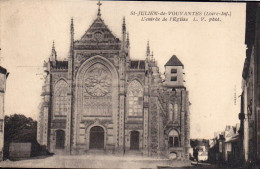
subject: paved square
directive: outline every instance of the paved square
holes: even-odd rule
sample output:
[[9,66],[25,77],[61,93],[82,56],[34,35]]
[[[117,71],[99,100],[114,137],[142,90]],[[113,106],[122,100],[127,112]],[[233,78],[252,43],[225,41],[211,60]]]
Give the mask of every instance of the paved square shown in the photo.
[[48,157],[40,157],[36,159],[31,159],[16,161],[12,161],[8,160],[0,163],[0,167],[17,167],[40,168],[44,167],[45,168],[129,168],[157,168],[158,166],[169,167],[179,167],[190,166],[190,162],[188,161],[161,159],[151,158],[139,156],[126,156],[104,155],[79,155],[75,156],[63,155],[55,155]]

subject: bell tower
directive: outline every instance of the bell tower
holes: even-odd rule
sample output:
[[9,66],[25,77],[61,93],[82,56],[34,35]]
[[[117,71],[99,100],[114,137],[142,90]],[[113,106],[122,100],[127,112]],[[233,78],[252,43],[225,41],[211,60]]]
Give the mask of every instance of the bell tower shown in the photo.
[[183,74],[184,76],[184,66],[181,62],[176,56],[177,55],[173,55],[165,65],[165,80],[164,84],[166,87],[179,88],[185,88],[184,83],[185,82],[184,79]]

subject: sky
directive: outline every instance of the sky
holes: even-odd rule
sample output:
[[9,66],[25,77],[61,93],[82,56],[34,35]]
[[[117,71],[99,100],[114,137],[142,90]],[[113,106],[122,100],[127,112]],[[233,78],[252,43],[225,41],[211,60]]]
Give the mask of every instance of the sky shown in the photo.
[[[172,55],[176,55],[184,65],[186,86],[189,91],[191,104],[190,109],[191,117],[191,138],[212,138],[215,131],[223,131],[226,125],[234,125],[239,122],[238,117],[240,110],[240,100],[243,64],[245,59],[246,47],[244,43],[245,33],[245,3],[213,3],[191,2],[135,2],[113,1],[102,1],[101,16],[105,23],[116,37],[121,38],[121,29],[123,17],[125,16],[127,31],[130,37],[130,57],[134,59],[145,59],[146,45],[148,41],[160,68],[160,72],[164,74],[164,65]],[[49,58],[53,41],[54,39],[58,58],[62,60],[68,57],[70,40],[70,19],[74,18],[75,40],[79,40],[97,16],[97,1],[75,0],[1,0],[0,7],[0,27],[1,63],[10,73],[7,82],[7,88],[5,100],[5,115],[17,113],[22,114],[37,120],[39,109],[40,97],[43,81],[43,62]],[[201,17],[198,17],[199,21],[193,21],[193,16],[171,16],[175,17],[187,17],[188,21],[173,22],[168,14],[176,12],[198,12],[210,14],[221,12],[228,12],[229,16],[206,16],[206,21],[201,21]],[[133,15],[133,11],[137,13],[140,11],[153,11],[166,12],[167,21],[162,21],[164,16],[159,15],[160,21],[152,21],[148,19],[155,16],[145,15],[141,16]],[[222,21],[209,22],[210,18],[218,18]],[[146,17],[149,21],[142,21],[142,17]]]

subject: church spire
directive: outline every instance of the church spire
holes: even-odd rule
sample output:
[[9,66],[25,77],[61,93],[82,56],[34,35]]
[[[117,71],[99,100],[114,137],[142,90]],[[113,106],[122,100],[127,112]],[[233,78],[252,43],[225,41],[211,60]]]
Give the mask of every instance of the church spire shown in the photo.
[[127,48],[129,48],[130,44],[129,37],[129,33],[127,33],[127,38],[126,43],[127,41],[126,45],[127,43]]
[[124,52],[125,51],[127,46],[126,31],[125,17],[123,17],[122,32],[122,41],[121,48]]
[[152,60],[155,64],[156,63],[155,58],[153,52],[153,50],[151,56],[152,54]]
[[151,60],[153,63],[154,60],[154,58],[153,55],[154,57],[153,52],[152,50],[151,56]]
[[125,21],[125,17],[123,17],[123,20],[122,29],[123,35],[126,31],[126,26]]
[[103,4],[99,2],[101,1],[99,0],[97,4],[98,6],[98,11],[97,16],[100,17],[101,15],[100,10],[101,12],[100,7],[100,6]]
[[150,50],[149,41],[147,41],[147,48],[146,53],[146,57],[149,59],[150,54]]
[[74,34],[74,29],[73,16],[71,19],[71,24],[70,31],[71,29],[71,34]]
[[71,43],[70,48],[71,56],[72,58],[72,52],[74,45],[74,27],[73,18],[71,18],[71,24],[70,28],[71,34]]
[[52,52],[51,55],[51,59],[50,57],[51,61],[56,61],[57,57],[56,59],[57,56],[55,48],[55,44],[53,40]]

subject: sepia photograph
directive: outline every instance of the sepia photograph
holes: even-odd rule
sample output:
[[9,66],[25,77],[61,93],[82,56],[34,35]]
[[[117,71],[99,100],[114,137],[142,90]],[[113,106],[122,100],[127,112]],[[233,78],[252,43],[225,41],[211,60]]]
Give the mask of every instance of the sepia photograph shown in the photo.
[[127,1],[67,0],[0,0],[0,168],[100,168],[109,169],[116,168],[139,169],[143,168],[162,169],[259,169],[260,161],[260,2],[222,2]]

